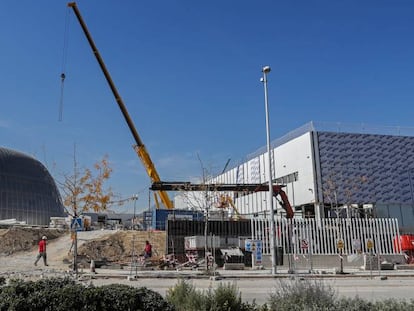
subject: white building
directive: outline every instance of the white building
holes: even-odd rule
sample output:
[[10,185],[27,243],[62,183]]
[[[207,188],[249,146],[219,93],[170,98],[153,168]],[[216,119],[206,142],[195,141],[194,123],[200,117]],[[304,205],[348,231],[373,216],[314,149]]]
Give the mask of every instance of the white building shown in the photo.
[[[337,124],[335,128],[330,125],[330,130],[326,130],[327,125],[316,125],[311,122],[272,142],[272,179],[275,184],[282,184],[291,204],[296,211],[295,217],[325,218],[330,217],[391,217],[399,219],[400,227],[405,231],[414,231],[414,144],[413,129],[390,128],[358,129],[354,126],[351,130]],[[267,148],[263,147],[247,157],[244,161],[212,179],[210,183],[225,184],[266,183],[268,179],[267,158]],[[234,203],[241,214],[252,216],[268,213],[267,192],[257,192],[255,193],[231,193]],[[284,211],[274,198],[274,206],[277,206],[277,217],[284,217]]]

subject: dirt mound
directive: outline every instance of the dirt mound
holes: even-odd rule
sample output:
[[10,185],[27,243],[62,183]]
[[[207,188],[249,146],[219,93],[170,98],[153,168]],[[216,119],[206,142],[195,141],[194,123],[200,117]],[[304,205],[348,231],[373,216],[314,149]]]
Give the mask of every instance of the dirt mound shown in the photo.
[[21,227],[16,226],[8,229],[0,229],[0,255],[10,255],[17,252],[30,250],[36,245],[43,235],[47,236],[49,241],[58,238],[66,233],[66,231],[61,229],[49,228],[43,228]]
[[161,257],[165,254],[166,242],[166,236],[165,232],[130,231],[120,231],[102,238],[87,242],[78,248],[78,255],[81,256],[98,261],[105,261],[121,263],[127,263],[131,261],[133,252],[138,256],[144,249],[146,240],[150,241],[153,247],[154,257]]
[[101,239],[87,242],[83,245],[78,248],[78,256],[84,256],[91,259],[97,260],[101,260],[116,261],[121,258],[128,256],[123,235],[121,232],[118,232],[113,235],[102,238]]

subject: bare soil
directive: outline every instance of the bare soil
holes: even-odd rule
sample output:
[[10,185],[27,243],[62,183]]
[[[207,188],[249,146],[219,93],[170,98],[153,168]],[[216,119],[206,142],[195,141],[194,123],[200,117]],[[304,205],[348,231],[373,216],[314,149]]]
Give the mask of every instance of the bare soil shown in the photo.
[[[39,270],[51,269],[55,271],[69,271],[73,258],[72,237],[69,231],[61,229],[35,228],[13,227],[9,229],[0,229],[0,273],[27,273]],[[165,232],[133,231],[101,230],[78,232],[78,254],[81,259],[85,261],[95,260],[118,264],[127,264],[131,262],[132,254],[138,255],[143,251],[146,240],[149,240],[153,246],[154,260],[163,256],[165,247]],[[35,268],[34,263],[37,253],[37,243],[44,234],[48,237],[47,253],[49,267],[44,267],[41,260]]]
[[8,229],[0,229],[0,256],[5,255],[9,255],[13,254],[17,252],[28,251],[32,249],[44,235],[47,236],[49,241],[54,240],[64,235],[66,231],[61,229],[36,228],[28,227],[20,227],[16,226]]

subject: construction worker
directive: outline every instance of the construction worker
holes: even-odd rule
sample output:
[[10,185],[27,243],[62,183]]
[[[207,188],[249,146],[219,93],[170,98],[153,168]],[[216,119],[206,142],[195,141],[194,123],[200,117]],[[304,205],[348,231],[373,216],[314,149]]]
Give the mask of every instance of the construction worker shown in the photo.
[[47,258],[46,247],[47,237],[45,236],[44,235],[40,241],[39,240],[38,247],[38,252],[34,265],[37,266],[37,263],[41,257],[43,257],[43,261],[45,266],[48,266],[47,262]]
[[152,246],[149,242],[148,239],[145,243],[144,253],[144,257],[145,259],[151,257],[152,257]]

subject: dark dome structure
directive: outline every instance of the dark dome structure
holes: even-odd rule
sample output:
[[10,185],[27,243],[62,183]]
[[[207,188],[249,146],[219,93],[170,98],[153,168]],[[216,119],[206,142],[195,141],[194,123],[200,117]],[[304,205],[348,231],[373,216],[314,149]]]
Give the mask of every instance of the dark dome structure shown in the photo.
[[49,225],[51,216],[64,216],[64,209],[59,192],[53,179],[43,164],[31,157],[22,153],[12,150],[0,147],[0,220],[11,219],[15,219],[18,221],[23,221],[30,225]]

